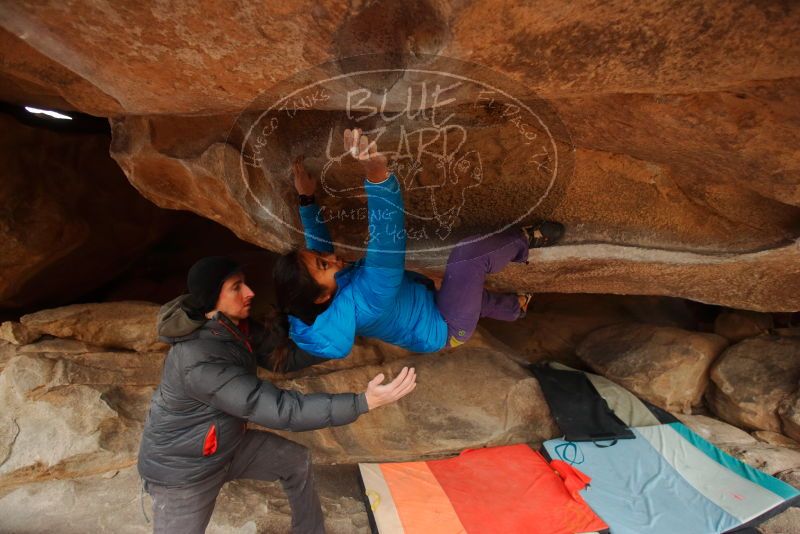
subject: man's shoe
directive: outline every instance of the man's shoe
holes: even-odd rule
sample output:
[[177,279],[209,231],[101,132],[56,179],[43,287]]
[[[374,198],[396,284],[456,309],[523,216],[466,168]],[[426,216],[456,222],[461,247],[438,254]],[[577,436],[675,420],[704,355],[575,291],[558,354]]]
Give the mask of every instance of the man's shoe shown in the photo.
[[564,227],[561,223],[550,221],[540,221],[532,225],[523,227],[523,230],[528,238],[529,244],[529,249],[540,248],[556,244],[562,237],[564,233]]

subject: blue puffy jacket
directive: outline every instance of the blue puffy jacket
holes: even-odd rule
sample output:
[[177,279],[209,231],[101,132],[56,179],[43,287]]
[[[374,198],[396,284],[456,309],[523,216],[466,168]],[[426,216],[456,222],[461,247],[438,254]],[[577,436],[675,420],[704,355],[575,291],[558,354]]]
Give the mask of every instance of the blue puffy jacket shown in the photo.
[[[420,281],[425,278],[417,273],[404,270],[406,239],[404,229],[403,197],[395,175],[378,184],[364,181],[368,200],[368,219],[370,226],[370,240],[365,258],[336,273],[337,289],[327,310],[317,317],[311,326],[296,317],[289,316],[291,339],[304,351],[324,358],[343,358],[350,353],[356,335],[377,338],[415,352],[434,352],[443,348],[447,340],[447,326],[435,303],[434,291]],[[324,252],[333,252],[333,247],[328,231],[320,216],[319,206],[312,204],[299,208],[305,231],[307,248]]]

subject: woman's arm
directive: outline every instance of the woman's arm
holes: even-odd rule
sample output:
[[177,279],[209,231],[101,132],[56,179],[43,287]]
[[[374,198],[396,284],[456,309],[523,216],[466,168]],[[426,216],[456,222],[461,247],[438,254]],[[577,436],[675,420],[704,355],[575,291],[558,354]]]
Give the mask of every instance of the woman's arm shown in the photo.
[[333,252],[334,250],[330,234],[326,225],[320,218],[320,207],[316,202],[314,196],[316,189],[316,180],[310,177],[303,163],[303,156],[297,156],[292,165],[294,177],[294,184],[299,196],[299,210],[304,232],[306,248],[322,252]]
[[386,156],[378,152],[375,142],[370,142],[366,135],[362,135],[359,129],[345,131],[345,149],[362,163],[366,176],[364,187],[368,200],[369,241],[364,266],[354,281],[359,292],[364,298],[357,302],[368,309],[371,314],[378,314],[392,305],[401,286],[404,274],[406,235],[404,228],[404,209],[402,193],[399,183],[394,175],[389,174]]
[[258,365],[266,369],[283,373],[297,371],[310,366],[327,362],[329,359],[315,356],[301,349],[289,338],[284,316],[280,314],[273,314],[264,325],[256,323],[251,323],[251,338],[254,352]]

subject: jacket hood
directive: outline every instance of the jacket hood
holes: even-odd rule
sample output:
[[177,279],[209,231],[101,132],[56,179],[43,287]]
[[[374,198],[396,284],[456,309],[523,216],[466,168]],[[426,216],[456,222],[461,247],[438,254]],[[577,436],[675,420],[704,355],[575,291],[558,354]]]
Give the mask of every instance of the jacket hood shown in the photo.
[[157,330],[159,338],[168,343],[174,343],[188,337],[192,337],[208,320],[201,312],[195,311],[192,305],[191,296],[187,294],[176,298],[162,306],[159,311],[157,319]]

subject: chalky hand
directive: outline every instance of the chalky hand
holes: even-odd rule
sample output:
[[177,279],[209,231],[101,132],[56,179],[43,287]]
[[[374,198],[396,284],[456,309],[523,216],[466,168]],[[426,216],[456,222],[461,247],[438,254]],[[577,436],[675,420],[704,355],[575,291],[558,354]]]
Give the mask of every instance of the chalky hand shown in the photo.
[[344,148],[347,153],[360,162],[366,174],[367,178],[370,182],[377,183],[384,181],[389,175],[386,156],[378,151],[375,141],[370,142],[368,136],[362,133],[361,129],[356,128],[352,130],[345,128],[344,135]]

